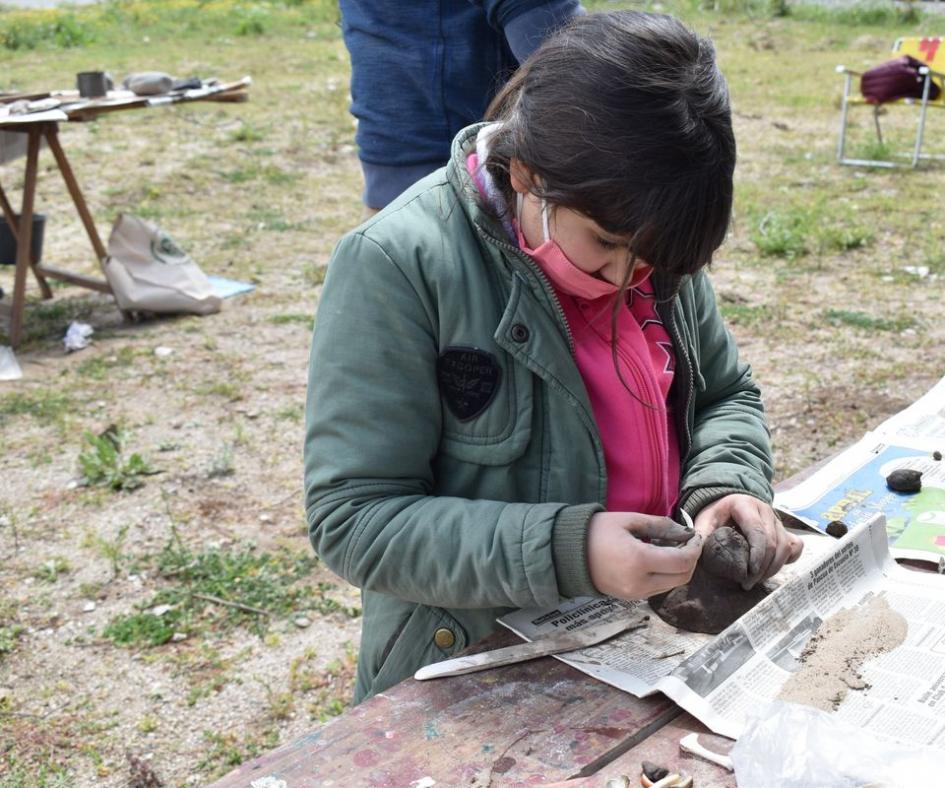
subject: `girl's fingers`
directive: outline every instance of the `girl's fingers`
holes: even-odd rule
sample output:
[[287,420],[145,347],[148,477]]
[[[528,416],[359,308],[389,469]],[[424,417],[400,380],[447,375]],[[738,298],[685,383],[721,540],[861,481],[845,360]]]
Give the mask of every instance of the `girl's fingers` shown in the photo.
[[802,553],[803,552],[804,544],[803,540],[798,536],[789,532],[788,533],[791,547],[790,554],[787,560],[787,563],[792,563],[798,560]]
[[649,575],[657,574],[684,575],[683,583],[688,582],[701,552],[703,539],[700,535],[695,535],[687,543],[680,547],[663,547],[647,544],[639,544],[639,549]]
[[687,542],[694,532],[667,517],[638,514],[632,514],[625,527],[635,536],[641,538],[658,539],[676,542]]
[[670,591],[680,586],[686,585],[690,579],[689,573],[671,574],[660,573],[647,575],[647,585],[652,589],[647,593],[647,597],[656,595]]
[[667,526],[666,530],[661,532],[656,536],[650,539],[656,543],[670,543],[674,545],[681,545],[687,543],[692,537],[696,535],[695,531],[677,523],[671,521],[671,525]]
[[[739,529],[749,543],[749,556],[748,577],[743,585],[746,589],[752,587],[758,580],[769,563],[774,551],[773,545],[769,545],[769,538],[764,528],[758,521],[750,525],[739,524]],[[769,546],[771,550],[769,556]]]
[[762,577],[762,579],[767,579],[777,573],[790,558],[792,549],[792,544],[790,539],[790,535],[786,532],[782,531],[780,539],[776,547],[774,558]]
[[[746,590],[752,587],[758,582],[774,574],[784,562],[785,554],[779,558],[779,551],[786,549],[786,533],[770,506],[754,507],[749,511],[740,514],[739,527],[749,543],[749,576],[742,585]],[[742,524],[752,520],[751,524]]]

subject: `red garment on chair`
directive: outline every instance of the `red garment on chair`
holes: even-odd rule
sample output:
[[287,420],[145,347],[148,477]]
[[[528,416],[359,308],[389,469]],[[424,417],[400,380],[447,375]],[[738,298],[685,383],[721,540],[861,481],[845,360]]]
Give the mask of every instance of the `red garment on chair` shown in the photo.
[[[879,104],[905,98],[922,98],[925,76],[919,73],[919,68],[926,64],[910,56],[902,56],[870,69],[863,73],[860,82],[860,92],[868,103]],[[929,87],[929,101],[938,98],[941,89],[933,80]]]

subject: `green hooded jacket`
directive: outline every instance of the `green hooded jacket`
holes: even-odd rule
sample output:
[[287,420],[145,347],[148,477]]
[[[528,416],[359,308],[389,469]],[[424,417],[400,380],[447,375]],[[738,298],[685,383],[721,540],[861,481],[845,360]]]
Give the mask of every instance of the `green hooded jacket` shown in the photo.
[[[449,164],[416,184],[381,213],[342,238],[334,252],[317,311],[310,361],[305,448],[305,506],[313,548],[332,570],[363,591],[363,620],[355,703],[393,685],[427,664],[445,659],[497,629],[496,618],[515,608],[551,606],[568,597],[596,595],[585,560],[587,524],[606,499],[607,479],[603,449],[583,382],[574,359],[569,328],[548,280],[480,202],[464,162],[480,126],[472,126],[457,135]],[[703,272],[684,280],[675,294],[654,274],[657,295],[666,298],[660,312],[675,346],[677,365],[671,396],[683,461],[679,504],[691,515],[725,494],[739,491],[770,502],[772,462],[761,397],[721,318],[709,280]]]

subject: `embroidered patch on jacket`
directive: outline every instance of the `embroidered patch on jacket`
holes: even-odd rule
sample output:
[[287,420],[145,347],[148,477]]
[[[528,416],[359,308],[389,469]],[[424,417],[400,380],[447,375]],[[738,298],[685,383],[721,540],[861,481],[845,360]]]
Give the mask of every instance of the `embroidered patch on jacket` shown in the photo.
[[501,368],[495,357],[490,353],[476,348],[458,347],[449,347],[439,357],[437,363],[437,374],[441,393],[451,412],[462,421],[467,421],[481,414],[491,403],[499,387],[501,375]]

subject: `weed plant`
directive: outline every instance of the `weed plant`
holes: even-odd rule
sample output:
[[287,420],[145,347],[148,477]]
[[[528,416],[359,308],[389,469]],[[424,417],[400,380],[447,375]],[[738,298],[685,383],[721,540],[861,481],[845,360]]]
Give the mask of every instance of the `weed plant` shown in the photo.
[[130,491],[138,488],[144,483],[142,476],[156,473],[138,453],[132,453],[127,459],[123,458],[122,450],[126,437],[125,433],[117,428],[111,427],[99,436],[86,431],[83,438],[88,447],[80,453],[78,460],[85,484],[91,486],[103,486],[116,491]]
[[[310,579],[318,560],[308,553],[293,554],[285,550],[269,553],[246,549],[239,551],[206,550],[195,552],[183,544],[176,532],[157,558],[156,563],[159,576],[168,581],[169,586],[160,591],[134,614],[119,616],[110,623],[104,632],[104,636],[121,646],[155,646],[168,642],[176,632],[188,633],[196,631],[202,622],[223,631],[242,625],[259,636],[264,636],[273,617],[285,617],[295,612],[311,610],[327,614],[337,612],[354,617],[360,616],[360,610],[342,605],[327,595],[337,587],[330,584],[313,584]],[[159,606],[168,606],[159,616],[152,611]]]

